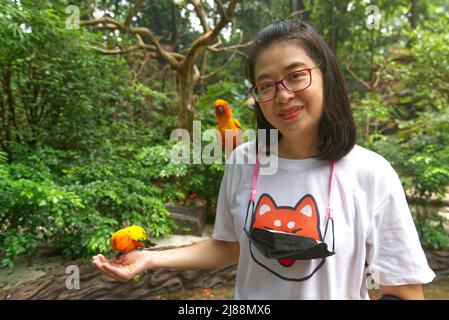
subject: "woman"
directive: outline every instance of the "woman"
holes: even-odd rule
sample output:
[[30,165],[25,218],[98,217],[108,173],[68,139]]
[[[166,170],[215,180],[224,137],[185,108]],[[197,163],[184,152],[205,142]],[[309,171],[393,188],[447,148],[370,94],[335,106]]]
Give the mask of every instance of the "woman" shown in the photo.
[[[344,81],[335,58],[325,43],[309,24],[289,19],[273,24],[264,29],[255,37],[248,61],[250,78],[253,84],[251,93],[256,102],[257,124],[259,129],[278,129],[278,140],[267,139],[277,150],[269,156],[276,158],[278,167],[274,174],[259,175],[259,164],[227,164],[219,193],[213,238],[188,247],[162,251],[134,251],[117,260],[108,260],[102,255],[93,256],[93,264],[103,272],[119,280],[125,281],[147,269],[162,267],[173,268],[218,268],[238,263],[235,299],[368,299],[369,276],[379,284],[382,298],[411,299],[423,299],[422,284],[430,282],[436,276],[427,264],[399,178],[389,163],[379,155],[355,144],[356,132]],[[233,156],[261,153],[260,145],[250,141],[234,150]]]

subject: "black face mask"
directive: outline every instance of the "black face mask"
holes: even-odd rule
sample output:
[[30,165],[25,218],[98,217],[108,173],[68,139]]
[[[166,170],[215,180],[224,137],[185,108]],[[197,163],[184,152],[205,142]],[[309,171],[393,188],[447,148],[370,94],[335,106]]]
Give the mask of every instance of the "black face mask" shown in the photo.
[[[289,233],[259,228],[252,228],[249,233],[246,229],[245,231],[254,246],[266,257],[272,259],[306,260],[323,258],[334,255],[334,244],[335,240],[333,240],[333,247],[332,252],[329,251],[326,243],[311,238]],[[325,238],[329,219],[328,219],[326,225]],[[332,222],[332,230],[333,228],[333,219]]]
[[[293,281],[303,281],[308,279],[324,264],[325,258],[334,255],[335,251],[334,221],[331,215],[330,200],[333,176],[334,162],[331,162],[331,177],[329,181],[329,200],[326,224],[324,235],[320,240],[325,239],[327,232],[329,223],[331,221],[333,238],[332,245],[332,251],[329,251],[327,244],[314,238],[266,228],[255,227],[255,194],[258,172],[258,162],[256,159],[256,165],[253,174],[252,189],[250,198],[247,209],[244,227],[244,230],[250,241],[250,249],[252,257],[258,264],[273,273],[286,280]],[[256,259],[252,251],[252,246],[256,247],[261,254],[270,259],[277,259],[281,265],[288,267],[297,260],[304,260],[321,259],[320,264],[315,268],[311,274],[306,277],[300,278],[286,278],[273,271]],[[251,225],[249,231],[246,228],[248,216],[251,210]]]

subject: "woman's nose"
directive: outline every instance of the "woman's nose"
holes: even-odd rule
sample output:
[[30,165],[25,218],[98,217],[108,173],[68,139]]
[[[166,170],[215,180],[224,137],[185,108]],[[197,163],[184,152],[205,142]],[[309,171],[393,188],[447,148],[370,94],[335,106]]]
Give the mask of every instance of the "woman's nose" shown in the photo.
[[279,84],[277,90],[276,98],[276,102],[281,103],[285,103],[289,101],[290,99],[294,98],[295,94],[287,90],[283,85]]

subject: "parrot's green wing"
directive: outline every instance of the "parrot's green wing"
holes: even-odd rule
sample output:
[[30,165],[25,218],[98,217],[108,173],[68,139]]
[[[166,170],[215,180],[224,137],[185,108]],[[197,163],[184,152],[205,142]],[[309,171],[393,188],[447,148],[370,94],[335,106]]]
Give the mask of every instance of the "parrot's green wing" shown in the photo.
[[[141,234],[141,238],[138,240],[139,242],[144,244],[146,246],[144,247],[149,247],[157,245],[157,244],[149,240],[149,235],[146,230],[142,228],[143,230],[143,234]],[[150,234],[151,236],[151,231]]]
[[153,241],[147,240],[140,240],[138,241],[142,243],[147,247],[149,247],[157,245],[158,244],[151,242]]
[[242,127],[240,123],[237,119],[233,118],[234,123],[240,130]]

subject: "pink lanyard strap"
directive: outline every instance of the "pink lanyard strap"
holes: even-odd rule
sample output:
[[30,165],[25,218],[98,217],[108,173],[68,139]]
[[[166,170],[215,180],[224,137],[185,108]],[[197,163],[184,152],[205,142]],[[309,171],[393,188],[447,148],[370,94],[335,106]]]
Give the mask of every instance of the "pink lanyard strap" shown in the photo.
[[334,162],[332,159],[331,164],[331,173],[329,181],[328,197],[327,214],[327,218],[333,220],[332,212],[333,212],[331,205],[332,191],[332,187],[334,179]]
[[251,189],[250,198],[251,201],[255,201],[256,190],[257,180],[259,173],[259,163],[257,155],[256,157],[256,163],[253,172],[252,181],[252,185]]
[[[332,187],[334,179],[334,162],[332,159],[331,164],[331,174],[329,180],[328,196],[327,213],[327,219],[331,219],[333,220],[332,212],[333,212],[331,205]],[[256,157],[256,163],[253,171],[252,182],[250,197],[250,201],[255,201],[256,190],[257,180],[259,173],[259,163],[257,155]]]

